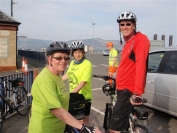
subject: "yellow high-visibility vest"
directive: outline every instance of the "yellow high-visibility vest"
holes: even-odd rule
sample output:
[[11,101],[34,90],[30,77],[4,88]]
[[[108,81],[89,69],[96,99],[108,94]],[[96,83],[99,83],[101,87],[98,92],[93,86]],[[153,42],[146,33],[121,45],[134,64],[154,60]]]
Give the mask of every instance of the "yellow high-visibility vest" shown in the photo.
[[115,67],[119,66],[118,65],[118,51],[114,48],[113,47],[110,51],[109,56],[109,66],[111,66],[113,64],[114,58],[117,58],[117,62],[115,63]]

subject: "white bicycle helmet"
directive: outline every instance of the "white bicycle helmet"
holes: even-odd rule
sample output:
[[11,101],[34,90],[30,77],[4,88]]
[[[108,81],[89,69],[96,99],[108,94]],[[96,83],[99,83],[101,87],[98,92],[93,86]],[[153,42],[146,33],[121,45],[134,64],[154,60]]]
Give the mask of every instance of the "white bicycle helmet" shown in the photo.
[[70,49],[66,43],[65,42],[57,41],[58,42],[51,43],[47,49],[46,48],[46,53],[47,55],[51,55],[59,51],[61,51],[65,52],[66,50],[66,53],[70,53]]
[[83,42],[81,41],[74,41],[73,43],[72,41],[71,48],[73,50],[80,49],[84,49],[84,47],[85,47]]
[[129,20],[135,22],[137,21],[136,15],[134,13],[127,11],[126,11],[122,13],[118,16],[117,22],[120,23],[120,21],[125,20]]

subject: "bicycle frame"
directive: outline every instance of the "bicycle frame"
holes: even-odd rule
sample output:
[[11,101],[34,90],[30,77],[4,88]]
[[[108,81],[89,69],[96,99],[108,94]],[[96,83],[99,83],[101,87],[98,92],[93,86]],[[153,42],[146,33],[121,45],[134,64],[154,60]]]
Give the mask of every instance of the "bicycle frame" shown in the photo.
[[[75,128],[69,125],[66,125],[66,129],[68,129],[64,131],[67,133],[80,133],[79,130],[78,130]],[[82,109],[84,104],[85,107],[85,103],[89,102],[92,100],[90,99],[86,99],[84,100],[71,103],[69,104],[71,104],[75,107],[79,105],[82,105]],[[72,115],[77,119],[79,120],[77,116],[76,114],[76,116],[72,113],[70,111],[71,115]],[[81,118],[82,116],[83,114],[81,114]],[[79,109],[78,111],[80,111]],[[81,112],[82,112],[82,111],[81,110]],[[85,112],[85,111],[84,110],[84,112]],[[84,114],[84,115],[85,115],[86,114]]]
[[[9,114],[13,113],[13,110],[17,110],[15,111],[19,112],[18,108],[19,110],[19,107],[24,103],[20,101],[20,104],[16,102],[19,102],[18,98],[19,99],[21,100],[22,96],[21,98],[21,95],[18,94],[18,92],[20,89],[24,91],[23,92],[27,93],[27,92],[23,86],[24,82],[23,80],[22,82],[22,78],[14,78],[16,79],[12,79],[8,81],[12,83],[12,86],[9,90],[7,87],[7,83],[6,79],[3,81],[4,87],[5,88],[1,89],[0,90],[3,90],[4,92],[4,94],[0,94],[0,97],[9,108],[6,109],[9,109],[4,112],[5,114],[4,116],[5,118],[8,113],[11,113]],[[7,92],[11,93],[12,95],[12,96],[8,98],[7,96]]]
[[[109,133],[110,121],[110,120],[112,113],[113,108],[117,100],[117,98],[115,94],[109,93],[104,92],[105,91],[107,90],[105,88],[104,90],[104,85],[103,87],[103,91],[106,95],[108,96],[109,94],[110,98],[110,101],[111,99],[110,103],[106,103],[106,107],[104,119],[103,128],[104,128],[106,133]],[[138,119],[141,119],[137,117],[138,113],[137,115],[136,113],[139,107],[139,110],[141,110],[140,106],[134,106],[134,108],[132,112],[130,113],[129,118],[129,127],[128,132],[130,133],[134,133],[134,129],[138,127],[139,127],[144,130],[149,133],[153,133],[153,131],[147,126],[137,122]],[[93,75],[93,77],[100,78],[106,81],[111,80],[109,79],[113,80],[113,87],[116,87],[115,79],[111,77],[102,75]],[[143,120],[147,119],[148,117],[148,114],[144,114],[147,115],[147,116],[144,116]],[[116,91],[116,88],[113,89]],[[146,101],[145,99],[144,102]]]

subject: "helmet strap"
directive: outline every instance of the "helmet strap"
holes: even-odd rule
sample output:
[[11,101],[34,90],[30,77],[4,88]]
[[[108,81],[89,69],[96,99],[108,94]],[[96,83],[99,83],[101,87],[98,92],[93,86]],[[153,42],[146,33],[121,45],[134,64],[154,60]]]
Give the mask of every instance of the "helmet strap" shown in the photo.
[[122,41],[121,32],[119,29],[120,39],[120,43],[122,46]]

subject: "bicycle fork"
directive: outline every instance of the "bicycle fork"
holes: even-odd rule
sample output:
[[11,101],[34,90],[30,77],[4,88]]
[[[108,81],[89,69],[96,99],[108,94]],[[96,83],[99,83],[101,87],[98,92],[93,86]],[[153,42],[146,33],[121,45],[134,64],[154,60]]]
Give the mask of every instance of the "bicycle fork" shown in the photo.
[[[103,123],[103,127],[105,130],[108,130],[110,125],[109,124],[110,121],[108,120],[108,115],[110,115],[108,114],[109,113],[109,109],[111,105],[110,103],[106,103],[105,116],[104,116],[104,123]],[[110,117],[110,116],[109,116]],[[109,118],[110,119],[110,118]]]
[[134,126],[134,122],[137,121],[137,118],[130,113],[129,122],[129,129],[128,129],[130,133],[134,133],[134,129],[135,127]]

